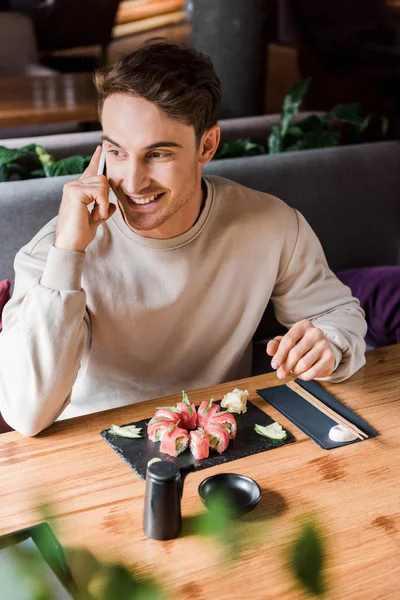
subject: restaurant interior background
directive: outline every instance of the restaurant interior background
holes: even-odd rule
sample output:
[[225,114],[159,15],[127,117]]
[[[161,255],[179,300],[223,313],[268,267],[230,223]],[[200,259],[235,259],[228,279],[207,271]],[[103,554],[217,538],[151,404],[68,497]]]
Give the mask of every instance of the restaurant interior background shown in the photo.
[[[43,75],[62,73],[92,72],[96,66],[114,61],[121,53],[135,49],[146,39],[160,35],[181,44],[192,43],[212,56],[222,81],[224,97],[229,110],[222,110],[221,118],[280,113],[285,94],[299,81],[312,76],[311,84],[302,104],[302,111],[328,111],[340,103],[360,102],[365,114],[375,111],[389,118],[390,136],[395,136],[398,130],[400,53],[400,4],[398,0],[337,0],[327,3],[316,0],[44,0],[0,0],[0,77]],[[0,126],[0,138],[81,130],[85,124],[74,122],[24,128],[22,118],[17,128]]]

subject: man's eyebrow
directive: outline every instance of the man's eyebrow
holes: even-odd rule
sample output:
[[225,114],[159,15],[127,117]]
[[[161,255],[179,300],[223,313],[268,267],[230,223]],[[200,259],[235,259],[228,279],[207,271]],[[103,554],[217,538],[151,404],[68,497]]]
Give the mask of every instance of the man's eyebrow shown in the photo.
[[[157,142],[156,142],[145,147],[144,150],[149,151],[147,150],[152,150],[160,147],[183,148],[183,146],[177,143],[170,141],[166,141],[162,140]],[[123,147],[117,142],[113,140],[108,136],[106,135],[102,135],[101,138],[102,141],[106,140],[115,146],[119,148]]]
[[119,148],[122,148],[122,146],[117,142],[113,140],[108,136],[106,135],[102,135],[101,138],[102,141],[106,140],[115,146]]
[[145,147],[144,149],[147,150],[151,150],[160,147],[170,147],[183,148],[183,146],[177,143],[170,141],[159,141]]

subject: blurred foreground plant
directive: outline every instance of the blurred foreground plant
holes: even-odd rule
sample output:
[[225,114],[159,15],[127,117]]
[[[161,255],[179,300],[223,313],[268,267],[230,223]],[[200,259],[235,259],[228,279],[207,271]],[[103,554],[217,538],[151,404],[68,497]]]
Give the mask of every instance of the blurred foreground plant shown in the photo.
[[[161,582],[143,573],[143,569],[131,569],[120,563],[101,562],[85,549],[68,549],[65,556],[47,523],[34,527],[38,530],[33,537],[43,557],[59,580],[64,581],[73,600],[166,600],[172,596],[168,594]],[[213,540],[222,549],[224,561],[236,562],[249,545],[253,548],[268,533],[266,529],[270,521],[266,518],[266,524],[261,527],[259,521],[253,523],[237,518],[234,508],[226,497],[220,495],[213,497],[208,510],[191,519],[188,533]],[[325,555],[321,532],[314,520],[307,519],[299,528],[288,549],[287,572],[293,576],[296,583],[309,595],[322,596],[325,591],[323,572],[325,564]],[[12,559],[3,569],[0,560],[0,581],[1,597],[10,600],[17,600],[13,590],[13,581],[17,578],[20,586],[24,588],[24,600],[55,600],[54,584],[44,569],[45,564],[39,553],[20,545],[11,546]],[[51,508],[46,507],[42,514],[51,520]],[[2,538],[0,538],[0,553],[2,548]],[[15,542],[19,541],[16,535]]]

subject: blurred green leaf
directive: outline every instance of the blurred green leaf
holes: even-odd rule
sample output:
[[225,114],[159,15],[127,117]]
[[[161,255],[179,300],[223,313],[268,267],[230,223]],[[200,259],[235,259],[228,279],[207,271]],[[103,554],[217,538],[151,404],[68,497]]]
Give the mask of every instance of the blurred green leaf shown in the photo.
[[383,116],[380,117],[381,121],[381,130],[383,135],[386,136],[388,131],[389,126],[389,122],[387,118]]
[[363,119],[361,112],[361,103],[349,103],[347,104],[341,104],[337,105],[329,112],[330,116],[340,120],[346,123],[358,124],[362,123]]
[[205,537],[214,537],[221,546],[223,550],[225,558],[229,561],[235,560],[239,557],[242,550],[241,536],[234,506],[227,495],[217,491],[213,496],[209,497],[207,502],[208,510],[196,517],[193,521],[191,531],[193,534]]
[[47,152],[42,146],[37,145],[35,148],[35,151],[38,156],[41,163],[43,167],[47,165],[53,164],[55,161],[54,157]]
[[47,177],[51,177],[68,175],[73,174],[80,174],[84,172],[85,166],[85,159],[81,156],[76,155],[58,161],[51,164],[44,164],[44,170]]
[[339,144],[340,139],[340,135],[338,132],[324,131],[311,131],[304,134],[296,143],[289,146],[284,149],[285,152],[294,151],[296,150],[315,149],[336,146]]
[[248,138],[239,138],[239,139],[229,142],[224,143],[221,149],[218,149],[214,157],[215,160],[229,158],[234,158],[244,156],[252,156],[266,153],[265,148],[261,144],[253,142]]
[[115,600],[116,598],[126,600],[165,600],[166,597],[161,588],[155,581],[149,578],[142,578],[130,572],[122,565],[109,565],[103,573],[103,587],[96,596],[96,600]]
[[281,130],[279,125],[276,124],[271,127],[271,132],[268,138],[268,148],[270,154],[276,154],[281,152],[283,147],[282,139],[281,134]]
[[305,591],[319,597],[325,593],[325,586],[323,580],[323,572],[325,561],[325,553],[321,534],[317,526],[314,522],[310,521],[302,525],[290,551],[290,567],[294,575]]
[[294,86],[285,97],[284,100],[281,116],[281,137],[283,138],[286,134],[290,124],[297,114],[311,81],[311,76],[301,81]]
[[289,128],[287,133],[289,135],[292,128],[300,129],[300,131],[304,133],[312,131],[319,131],[322,129],[326,129],[326,124],[322,117],[326,116],[321,117],[317,115],[310,115],[303,119],[297,121],[294,125]]

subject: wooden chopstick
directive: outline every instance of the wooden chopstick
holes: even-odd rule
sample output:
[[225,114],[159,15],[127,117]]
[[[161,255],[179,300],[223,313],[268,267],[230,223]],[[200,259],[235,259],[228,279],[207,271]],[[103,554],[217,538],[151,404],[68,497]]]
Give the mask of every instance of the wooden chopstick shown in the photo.
[[285,385],[290,389],[298,394],[320,411],[340,425],[341,425],[356,435],[360,439],[367,439],[369,436],[355,425],[334,411],[309,392],[301,387],[296,381],[290,381]]

